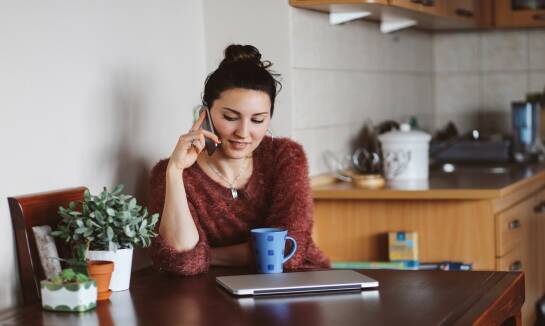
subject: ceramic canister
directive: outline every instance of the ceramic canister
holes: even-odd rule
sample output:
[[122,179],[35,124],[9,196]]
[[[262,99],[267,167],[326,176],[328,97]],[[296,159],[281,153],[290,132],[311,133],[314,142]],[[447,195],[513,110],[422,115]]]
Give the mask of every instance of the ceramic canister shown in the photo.
[[416,130],[412,130],[408,124],[402,124],[399,130],[395,130],[379,135],[378,138],[381,144],[383,157],[383,168],[386,180],[403,180],[424,179],[428,179],[429,143],[432,136],[422,131]]

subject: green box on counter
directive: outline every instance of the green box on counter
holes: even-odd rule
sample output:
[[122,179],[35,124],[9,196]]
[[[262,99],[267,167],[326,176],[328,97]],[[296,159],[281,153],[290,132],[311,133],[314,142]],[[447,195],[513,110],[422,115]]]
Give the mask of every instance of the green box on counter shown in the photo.
[[395,232],[388,232],[388,241],[389,261],[418,261],[418,236],[417,232],[412,232],[399,231]]

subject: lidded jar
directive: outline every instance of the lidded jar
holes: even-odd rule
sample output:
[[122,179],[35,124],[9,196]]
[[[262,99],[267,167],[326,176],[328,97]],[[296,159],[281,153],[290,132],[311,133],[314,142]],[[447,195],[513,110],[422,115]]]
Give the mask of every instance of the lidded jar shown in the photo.
[[378,138],[381,144],[383,157],[383,168],[386,180],[403,180],[428,179],[429,145],[432,136],[420,130],[411,130],[410,124],[402,124],[399,130],[395,130],[379,135]]

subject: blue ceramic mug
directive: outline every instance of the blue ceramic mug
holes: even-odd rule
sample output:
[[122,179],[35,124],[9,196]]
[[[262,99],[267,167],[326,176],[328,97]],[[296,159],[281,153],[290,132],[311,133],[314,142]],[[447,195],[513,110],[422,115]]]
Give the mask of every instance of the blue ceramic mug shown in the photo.
[[[297,243],[294,238],[287,236],[287,230],[282,228],[258,228],[250,230],[254,246],[257,270],[258,273],[283,273],[283,264],[291,258],[295,253],[297,249]],[[291,252],[286,256],[284,256],[284,250],[287,239],[292,242]]]

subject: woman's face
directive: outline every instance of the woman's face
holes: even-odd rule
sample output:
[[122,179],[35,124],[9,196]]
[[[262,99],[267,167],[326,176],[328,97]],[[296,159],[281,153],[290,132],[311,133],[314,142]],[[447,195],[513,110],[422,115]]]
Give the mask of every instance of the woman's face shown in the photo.
[[224,154],[229,158],[243,158],[251,155],[260,143],[265,135],[270,123],[270,116],[271,102],[267,92],[238,88],[223,91],[220,95],[219,98],[215,100],[210,112],[216,132],[221,140],[221,148]]

